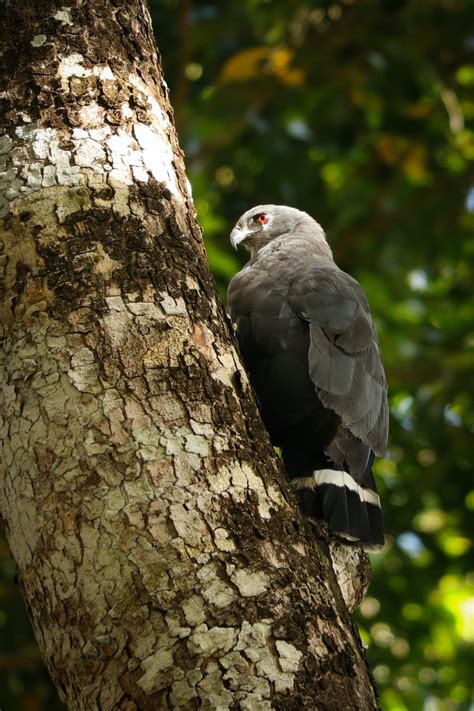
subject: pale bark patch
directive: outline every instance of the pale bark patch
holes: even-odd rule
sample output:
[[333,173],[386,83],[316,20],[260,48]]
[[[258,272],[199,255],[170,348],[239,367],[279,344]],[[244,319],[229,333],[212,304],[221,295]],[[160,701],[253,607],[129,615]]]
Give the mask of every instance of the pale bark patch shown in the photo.
[[269,576],[261,571],[254,571],[247,569],[241,569],[230,573],[231,579],[237,587],[240,594],[244,597],[253,597],[264,593],[268,588],[270,581]]
[[71,13],[71,7],[64,6],[52,17],[63,25],[71,26],[74,24],[72,20]]
[[39,47],[44,45],[47,40],[47,36],[42,34],[38,35],[36,35],[31,41],[31,45],[34,47]]
[[143,163],[157,181],[165,183],[170,192],[180,199],[182,199],[181,194],[178,188],[173,163],[174,156],[169,142],[166,136],[155,128],[144,124],[134,124],[133,133],[142,151]]

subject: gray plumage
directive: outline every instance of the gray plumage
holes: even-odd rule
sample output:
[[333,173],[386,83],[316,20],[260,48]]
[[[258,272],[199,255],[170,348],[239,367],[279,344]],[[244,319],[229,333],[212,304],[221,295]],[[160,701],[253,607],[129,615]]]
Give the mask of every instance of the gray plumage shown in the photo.
[[229,284],[228,303],[231,316],[237,325],[237,332],[244,359],[259,400],[263,418],[275,445],[281,446],[284,463],[307,513],[325,518],[336,533],[359,539],[368,546],[381,544],[383,540],[381,516],[371,467],[374,454],[382,455],[387,444],[388,420],[386,385],[379,344],[374,330],[366,297],[358,282],[336,266],[322,227],[306,213],[286,206],[260,205],[243,214],[231,234],[232,245],[244,244],[250,251],[251,259]]

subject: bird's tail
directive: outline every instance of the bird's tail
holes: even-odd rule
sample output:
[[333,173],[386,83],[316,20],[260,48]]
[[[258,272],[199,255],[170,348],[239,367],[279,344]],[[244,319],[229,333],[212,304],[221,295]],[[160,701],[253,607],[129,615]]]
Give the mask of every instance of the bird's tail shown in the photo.
[[380,501],[373,476],[365,476],[371,487],[359,485],[350,474],[342,470],[326,469],[318,469],[308,476],[291,479],[291,484],[297,495],[302,510],[305,515],[327,521],[330,530],[347,539],[360,541],[367,550],[378,550],[384,545],[383,522]]

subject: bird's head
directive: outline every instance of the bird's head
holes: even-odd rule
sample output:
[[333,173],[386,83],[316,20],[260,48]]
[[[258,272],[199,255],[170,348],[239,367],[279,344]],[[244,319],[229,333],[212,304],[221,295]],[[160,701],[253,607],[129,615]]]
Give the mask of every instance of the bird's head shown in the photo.
[[237,249],[238,245],[243,244],[251,253],[252,257],[263,247],[274,239],[284,236],[310,235],[320,240],[330,253],[330,249],[327,244],[323,230],[319,224],[306,213],[295,208],[285,206],[268,204],[257,206],[249,210],[242,215],[231,232],[230,240],[233,247]]

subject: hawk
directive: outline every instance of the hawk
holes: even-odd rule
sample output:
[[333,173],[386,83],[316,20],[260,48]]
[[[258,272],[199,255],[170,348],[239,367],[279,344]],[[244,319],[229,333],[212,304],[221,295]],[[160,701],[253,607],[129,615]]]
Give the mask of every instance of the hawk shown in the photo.
[[384,542],[381,506],[372,470],[374,456],[384,454],[388,433],[387,388],[379,343],[374,329],[366,296],[358,282],[336,266],[322,227],[306,213],[288,206],[259,205],[244,213],[230,234],[233,247],[243,244],[250,251],[250,260],[231,280],[228,292],[228,307],[236,328],[242,355],[259,402],[262,417],[274,446],[280,447],[285,469],[305,515],[326,520],[331,531],[347,539],[359,541],[366,548],[379,548]]

